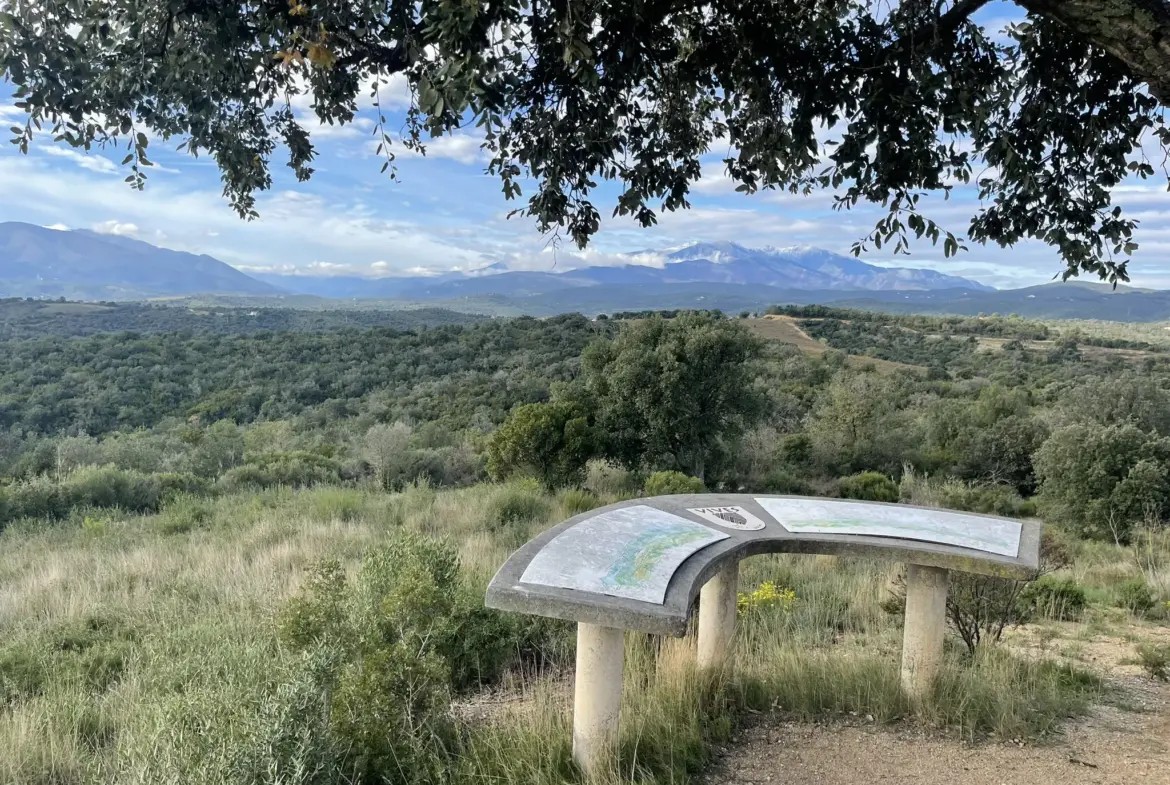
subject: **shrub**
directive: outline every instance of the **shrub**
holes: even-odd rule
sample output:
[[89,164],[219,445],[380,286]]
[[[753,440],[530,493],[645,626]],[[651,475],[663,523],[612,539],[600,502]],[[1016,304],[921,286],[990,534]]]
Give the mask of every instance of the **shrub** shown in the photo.
[[383,548],[368,553],[356,577],[351,582],[336,559],[320,563],[311,573],[302,592],[287,603],[278,620],[279,635],[287,644],[307,652],[325,646],[338,649],[332,679],[336,685],[329,711],[328,731],[345,760],[342,769],[356,774],[359,782],[428,783],[441,781],[452,736],[449,713],[453,644],[467,633],[457,615],[459,590],[457,554],[449,544],[415,535],[397,535]]
[[347,580],[343,567],[335,560],[324,561],[311,570],[302,592],[287,603],[277,622],[281,639],[300,650],[328,643],[345,642],[352,656],[363,656],[407,640],[420,651],[439,656],[449,672],[442,683],[461,690],[477,684],[493,682],[519,656],[531,657],[543,651],[558,650],[566,627],[558,623],[536,624],[529,618],[498,613],[484,607],[481,592],[459,584],[457,553],[448,543],[414,535],[394,536],[388,545],[368,554],[354,582]]
[[1156,602],[1151,588],[1144,578],[1133,578],[1120,582],[1115,588],[1115,598],[1117,606],[1127,609],[1131,613],[1138,616],[1146,614],[1155,606]]
[[340,482],[341,477],[341,464],[336,460],[305,451],[298,451],[263,455],[252,458],[246,464],[230,469],[220,478],[218,485],[229,491],[241,489],[263,489],[275,486],[296,488]]
[[331,708],[332,730],[348,760],[345,769],[355,773],[358,782],[410,785],[443,782],[446,769],[446,749],[453,736],[448,714],[450,701],[447,691],[445,662],[433,652],[418,653],[413,642],[401,641],[374,651],[345,666],[338,683]]
[[62,485],[45,476],[39,476],[23,482],[16,483],[8,488],[8,510],[9,520],[28,518],[58,520],[66,517],[72,506],[72,500]]
[[737,608],[740,615],[756,610],[776,607],[785,612],[790,611],[799,599],[793,589],[785,587],[778,588],[772,581],[765,581],[754,590],[747,593],[739,593],[737,597]]
[[1013,487],[1006,485],[988,485],[972,484],[953,478],[938,479],[921,474],[907,468],[903,475],[899,488],[901,500],[917,505],[940,507],[989,514],[1017,517],[1028,517],[1036,515],[1037,509],[1034,501],[1023,499]]
[[705,489],[703,482],[698,478],[689,476],[677,471],[658,471],[646,478],[643,489],[646,496],[656,496],[678,494],[694,494],[703,493]]
[[165,505],[176,496],[189,495],[202,495],[207,493],[210,487],[208,482],[204,479],[189,473],[168,472],[152,475],[159,485],[159,501],[161,505]]
[[887,476],[878,472],[867,471],[854,475],[840,478],[838,482],[838,490],[840,495],[845,498],[886,502],[897,502],[899,498],[899,490],[897,485]]
[[762,479],[761,492],[780,494],[810,494],[809,484],[783,467],[777,466],[768,470]]
[[[1005,629],[1027,621],[1034,605],[1023,599],[1028,582],[961,572],[952,572],[947,599],[947,619],[973,655],[982,643],[995,643],[1000,640]],[[1064,541],[1047,529],[1043,532],[1040,549],[1040,571],[1041,577],[1068,565],[1072,559]],[[900,574],[891,580],[889,595],[881,603],[883,610],[894,612],[904,607],[905,593],[905,576]],[[1069,589],[1069,595],[1075,595],[1075,590]],[[1042,594],[1046,589],[1038,589]]]
[[583,406],[573,401],[553,401],[516,406],[502,425],[493,433],[487,444],[487,467],[495,479],[505,479],[518,473],[536,477],[549,489],[579,483],[583,478],[588,461],[598,453],[598,436]]
[[580,489],[570,489],[563,492],[560,499],[563,508],[567,516],[571,517],[581,513],[586,512],[600,506],[600,501],[596,495],[589,491]]
[[1041,578],[1028,585],[1020,594],[1020,615],[1024,618],[1035,616],[1064,621],[1075,621],[1081,618],[1086,605],[1086,591],[1071,577],[1056,577],[1049,575]]
[[5,500],[0,502],[0,524],[18,518],[32,518],[46,520],[60,520],[68,517],[73,510],[81,508],[116,508],[135,513],[157,512],[168,498],[177,493],[202,492],[206,486],[194,476],[179,474],[150,474],[104,466],[82,468],[59,482],[43,475],[9,486],[4,491]]
[[329,521],[336,520],[344,522],[352,522],[360,516],[363,508],[363,497],[359,491],[341,488],[322,487],[309,492],[309,502],[312,515],[319,520]]
[[198,530],[209,528],[214,519],[214,508],[211,502],[205,498],[188,495],[181,495],[175,497],[164,509],[158,520],[158,526],[161,531],[168,534],[183,534]]
[[1137,646],[1137,651],[1140,664],[1150,676],[1162,681],[1170,680],[1170,645],[1158,645],[1150,643],[1142,643]]
[[533,479],[514,481],[500,486],[489,502],[489,511],[488,528],[492,531],[523,528],[530,524],[543,519],[550,513],[550,506],[540,484]]
[[587,463],[586,477],[582,487],[600,496],[629,497],[635,495],[640,489],[640,485],[634,473],[603,460],[594,460]]
[[65,492],[73,507],[85,506],[110,508],[116,507],[132,512],[152,512],[158,510],[161,497],[161,486],[157,478],[139,472],[119,470],[111,466],[82,468],[73,474],[63,483]]

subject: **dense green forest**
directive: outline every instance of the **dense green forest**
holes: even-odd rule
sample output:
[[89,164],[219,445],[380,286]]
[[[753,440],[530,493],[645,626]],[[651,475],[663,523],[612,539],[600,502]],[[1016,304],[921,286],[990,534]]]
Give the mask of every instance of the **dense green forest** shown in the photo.
[[743,562],[735,667],[725,691],[695,676],[693,641],[628,638],[622,739],[623,775],[598,782],[687,783],[742,726],[779,711],[788,720],[906,722],[969,739],[1052,739],[1062,723],[1104,700],[1129,700],[1096,673],[1108,663],[1085,640],[1100,635],[1153,677],[1168,673],[1170,457],[1170,357],[1157,333],[1011,319],[896,317],[811,307],[740,318],[709,312],[488,320],[477,324],[216,334],[189,331],[54,335],[0,341],[0,704],[0,781],[44,784],[191,782],[239,785],[366,783],[561,783],[582,781],[572,766],[565,677],[573,661],[571,624],[484,608],[485,584],[515,548],[568,516],[634,496],[721,489],[826,495],[1044,518],[1040,579],[1027,584],[955,573],[947,612],[964,646],[949,647],[937,691],[911,704],[900,685],[898,652],[906,584],[898,568],[872,560],[766,555]]
[[241,307],[176,302],[156,303],[88,303],[0,297],[0,339],[31,338],[50,336],[81,336],[121,332],[146,333],[182,332],[227,335],[290,331],[311,332],[382,327],[405,330],[448,324],[472,324],[486,318],[439,308],[422,308],[407,310],[372,309],[325,309],[315,310],[273,306]]
[[421,479],[436,485],[464,485],[493,475],[534,474],[551,487],[582,484],[598,471],[624,472],[633,489],[649,471],[672,470],[700,478],[706,487],[912,500],[1010,514],[1044,513],[1085,535],[1123,540],[1135,526],[1163,523],[1170,505],[1170,357],[1148,342],[1113,340],[1124,352],[1070,330],[1019,319],[890,316],[812,307],[778,310],[819,350],[755,336],[764,319],[733,319],[714,313],[629,314],[593,321],[574,315],[542,320],[526,318],[403,330],[381,327],[220,335],[187,331],[5,340],[0,361],[0,520],[32,516],[68,517],[91,505],[155,510],[175,493],[209,494],[242,488],[333,483],[399,487]]

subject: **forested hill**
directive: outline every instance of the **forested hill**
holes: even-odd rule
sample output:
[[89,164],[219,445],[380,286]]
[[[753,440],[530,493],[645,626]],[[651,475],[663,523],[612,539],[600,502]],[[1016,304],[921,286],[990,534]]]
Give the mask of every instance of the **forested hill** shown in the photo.
[[49,337],[33,340],[9,340],[0,345],[0,439],[7,428],[10,436],[65,432],[95,434],[156,425],[167,418],[198,417],[208,422],[226,418],[238,423],[311,414],[318,424],[373,410],[381,420],[439,421],[456,431],[477,424],[485,429],[502,419],[515,404],[547,399],[550,382],[571,377],[586,344],[606,328],[575,315],[540,321],[529,318],[491,321],[471,326],[443,326],[411,333],[382,328],[311,333],[264,333],[236,336],[172,333],[152,335],[112,334],[78,338]]
[[0,340],[51,336],[84,336],[123,331],[148,334],[171,332],[186,332],[198,334],[251,334],[268,331],[321,332],[342,329],[384,327],[407,330],[450,324],[474,324],[488,317],[431,307],[407,310],[369,309],[307,310],[277,307],[188,306],[144,303],[88,303],[0,298]]

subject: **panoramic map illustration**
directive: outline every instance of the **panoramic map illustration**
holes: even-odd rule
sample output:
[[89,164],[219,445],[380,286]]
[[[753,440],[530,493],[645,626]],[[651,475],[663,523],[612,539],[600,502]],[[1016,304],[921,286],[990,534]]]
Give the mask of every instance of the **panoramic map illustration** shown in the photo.
[[675,515],[642,504],[603,513],[565,530],[537,554],[521,577],[522,582],[576,590],[662,604],[670,578],[686,558],[707,545],[726,539],[728,535]]
[[1018,554],[1022,527],[1018,522],[981,516],[900,506],[818,499],[774,498],[760,497],[755,500],[788,531],[796,533],[833,533],[902,538],[957,546],[1013,557]]

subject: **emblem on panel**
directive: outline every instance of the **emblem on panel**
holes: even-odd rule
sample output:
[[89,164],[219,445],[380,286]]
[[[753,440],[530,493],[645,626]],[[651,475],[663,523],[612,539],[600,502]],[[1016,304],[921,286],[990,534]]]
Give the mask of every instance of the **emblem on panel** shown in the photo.
[[718,507],[688,508],[687,511],[693,513],[714,524],[725,528],[748,531],[764,529],[765,525],[763,521],[741,506],[722,506]]

